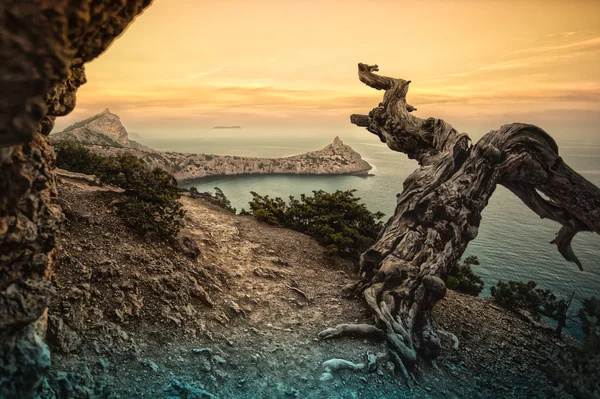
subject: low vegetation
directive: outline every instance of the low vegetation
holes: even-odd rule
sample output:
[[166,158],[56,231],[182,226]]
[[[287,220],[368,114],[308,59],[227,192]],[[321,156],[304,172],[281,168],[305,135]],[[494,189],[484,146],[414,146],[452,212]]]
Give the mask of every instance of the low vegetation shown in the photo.
[[150,169],[143,160],[127,153],[107,157],[99,155],[80,145],[66,141],[55,143],[55,148],[57,152],[57,167],[76,172],[96,175],[101,183],[115,185],[125,190],[125,198],[116,205],[118,213],[127,225],[135,231],[144,234],[154,235],[173,242],[183,225],[182,219],[185,213],[179,201],[179,192],[176,179],[167,172],[159,168]]
[[219,187],[214,187],[215,193],[213,194],[209,192],[199,192],[196,187],[192,187],[187,190],[192,198],[202,198],[219,206],[222,208],[227,210],[236,214],[237,210],[232,206],[230,201]]
[[462,292],[473,296],[477,296],[484,290],[484,282],[479,276],[475,274],[471,268],[471,266],[480,264],[478,258],[475,256],[470,256],[461,262],[459,260],[450,272],[446,282],[448,288],[453,290]]
[[538,318],[544,316],[554,320],[557,322],[556,334],[560,336],[562,330],[566,325],[568,317],[568,311],[572,301],[573,295],[568,299],[558,298],[549,290],[538,288],[536,283],[532,281],[527,282],[507,281],[509,282],[498,281],[497,285],[491,288],[491,294],[498,303],[504,307],[512,310],[521,309],[528,311],[533,317]]
[[585,335],[583,343],[579,346],[572,348],[571,353],[566,358],[564,366],[560,375],[558,375],[558,380],[564,385],[566,390],[571,393],[577,398],[596,398],[600,397],[600,298],[591,297],[583,302],[583,306],[578,315],[581,323],[582,329]]
[[320,244],[325,246],[331,255],[337,254],[358,259],[361,253],[373,244],[382,227],[382,212],[370,212],[358,197],[354,197],[355,190],[341,191],[330,193],[320,190],[316,190],[311,197],[302,193],[299,200],[290,195],[289,203],[278,197],[272,198],[267,195],[263,196],[255,192],[251,192],[253,198],[249,203],[249,211],[242,210],[241,214],[249,214],[266,223],[290,228],[307,234],[315,238]]

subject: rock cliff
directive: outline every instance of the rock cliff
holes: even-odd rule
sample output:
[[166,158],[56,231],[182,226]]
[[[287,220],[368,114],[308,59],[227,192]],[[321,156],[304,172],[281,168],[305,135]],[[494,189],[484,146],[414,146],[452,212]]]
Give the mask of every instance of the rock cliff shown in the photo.
[[49,279],[53,272],[56,242],[55,231],[62,216],[58,202],[53,168],[54,152],[46,137],[52,129],[56,117],[68,114],[74,108],[77,88],[86,82],[84,64],[99,56],[152,1],[148,0],[115,1],[111,0],[54,1],[36,0],[3,0],[0,9],[0,142],[0,398],[34,398],[42,382],[43,373],[50,365],[50,355],[44,340],[47,323],[46,308],[53,291]]
[[59,132],[50,135],[51,140],[64,140],[75,141],[85,145],[94,145],[131,148],[143,151],[152,152],[153,150],[134,141],[129,139],[128,133],[121,121],[119,116],[110,112],[107,107],[104,111],[87,119],[76,123]]
[[322,149],[294,156],[279,158],[265,158],[167,152],[159,152],[129,139],[127,131],[122,125],[119,117],[107,109],[101,113],[82,121],[78,122],[62,131],[49,135],[52,141],[67,140],[77,142],[105,156],[115,155],[122,152],[128,152],[142,159],[152,167],[159,167],[168,171],[180,181],[197,179],[205,177],[251,174],[305,174],[366,175],[372,168],[360,155],[336,136],[333,142]]
[[113,155],[123,152],[129,152],[147,162],[150,166],[163,168],[171,173],[178,181],[190,180],[213,176],[223,176],[253,174],[312,174],[345,175],[366,175],[372,167],[355,151],[336,137],[333,142],[323,149],[289,157],[277,158],[262,158],[167,152],[146,152],[129,148],[119,148],[94,145],[89,147],[102,155]]

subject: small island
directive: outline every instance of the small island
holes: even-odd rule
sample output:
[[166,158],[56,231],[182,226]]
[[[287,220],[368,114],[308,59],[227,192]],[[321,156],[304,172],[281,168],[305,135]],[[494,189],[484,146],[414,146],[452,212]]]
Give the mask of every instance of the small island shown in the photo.
[[216,126],[214,127],[212,128],[214,129],[241,129],[241,126]]

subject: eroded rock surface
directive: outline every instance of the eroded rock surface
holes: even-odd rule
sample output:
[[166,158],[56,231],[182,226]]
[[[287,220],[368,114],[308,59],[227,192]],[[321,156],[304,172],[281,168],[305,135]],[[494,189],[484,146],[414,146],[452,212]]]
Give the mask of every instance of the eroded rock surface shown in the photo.
[[50,366],[49,350],[43,340],[46,328],[46,307],[52,293],[49,281],[55,256],[55,230],[62,217],[57,201],[55,180],[52,170],[54,162],[54,151],[45,136],[52,130],[55,117],[67,114],[74,108],[77,88],[86,81],[83,65],[101,54],[141,11],[150,4],[150,0],[85,0],[76,2],[65,0],[43,1],[4,0],[0,6],[0,127],[0,341],[0,397],[28,398],[35,395],[41,383],[44,370]]

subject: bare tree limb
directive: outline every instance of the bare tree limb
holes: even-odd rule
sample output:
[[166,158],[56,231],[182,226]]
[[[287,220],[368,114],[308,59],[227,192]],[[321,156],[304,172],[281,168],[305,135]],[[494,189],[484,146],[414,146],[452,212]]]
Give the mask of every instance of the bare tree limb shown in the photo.
[[466,133],[458,133],[449,123],[435,118],[422,119],[410,114],[416,109],[405,101],[410,81],[376,75],[377,65],[358,64],[358,72],[360,81],[377,90],[385,90],[383,101],[366,115],[356,114],[351,116],[351,122],[378,136],[392,150],[402,152],[419,163],[419,167],[405,180],[394,214],[387,222],[379,235],[377,242],[361,256],[361,272],[363,296],[376,317],[391,350],[408,366],[414,364],[418,355],[433,362],[442,349],[431,309],[446,293],[445,279],[472,239],[477,236],[482,211],[499,183],[515,194],[540,217],[551,219],[563,225],[554,241],[564,258],[581,266],[571,247],[571,242],[576,232],[585,231],[600,233],[600,190],[566,165],[558,154],[558,146],[548,134],[536,126],[519,123],[509,124],[487,134],[474,146]]

